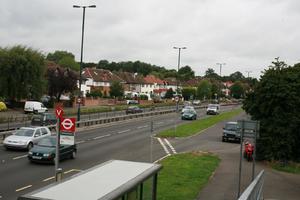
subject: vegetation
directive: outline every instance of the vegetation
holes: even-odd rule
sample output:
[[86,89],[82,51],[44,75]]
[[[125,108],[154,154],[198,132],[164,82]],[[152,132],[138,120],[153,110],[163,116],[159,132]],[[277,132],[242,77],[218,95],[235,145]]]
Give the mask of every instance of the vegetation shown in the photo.
[[277,58],[268,69],[264,73],[260,80],[257,84],[253,91],[248,94],[244,103],[243,108],[251,115],[254,120],[260,120],[260,137],[257,142],[257,159],[274,160],[279,160],[286,164],[288,160],[299,162],[300,160],[300,113],[300,64],[297,64],[292,67],[288,66]]
[[182,95],[185,100],[189,100],[195,98],[196,96],[196,89],[192,87],[186,87],[182,89]]
[[110,96],[113,97],[122,97],[124,94],[124,89],[121,83],[117,81],[116,81],[112,82],[112,83],[110,87]]
[[197,97],[201,99],[209,99],[212,95],[212,86],[210,82],[208,80],[204,79],[199,83],[199,84],[197,88]]
[[72,53],[65,51],[58,51],[58,50],[53,53],[49,53],[46,58],[48,61],[52,61],[64,68],[69,68],[75,71],[79,71],[80,67],[80,65],[75,61],[75,57]]
[[241,113],[243,109],[236,109],[234,110],[222,113],[218,115],[208,117],[203,119],[197,120],[187,124],[183,124],[176,127],[176,129],[173,128],[169,129],[163,131],[158,134],[159,137],[185,137],[193,135],[198,133],[205,129],[210,127],[216,124],[217,123],[227,119],[229,119]]
[[212,174],[218,166],[220,159],[212,154],[208,154],[192,152],[192,153],[181,154],[173,155],[161,161],[163,168],[159,175],[158,184],[159,185],[158,190],[157,199],[162,200],[195,200],[199,192],[207,183]]
[[272,168],[276,169],[277,170],[290,173],[299,174],[300,174],[300,164],[298,163],[294,163],[292,162],[288,163],[272,162],[271,164]]
[[244,98],[245,90],[243,85],[240,81],[236,81],[230,88],[231,94],[232,97],[238,99],[242,98],[243,96]]

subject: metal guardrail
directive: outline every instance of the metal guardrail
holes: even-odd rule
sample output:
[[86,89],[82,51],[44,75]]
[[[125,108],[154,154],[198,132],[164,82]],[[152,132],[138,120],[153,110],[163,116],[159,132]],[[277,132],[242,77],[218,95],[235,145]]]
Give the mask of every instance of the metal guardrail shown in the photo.
[[239,198],[238,200],[262,200],[263,198],[263,192],[264,174],[264,170],[262,170],[251,183],[242,194]]

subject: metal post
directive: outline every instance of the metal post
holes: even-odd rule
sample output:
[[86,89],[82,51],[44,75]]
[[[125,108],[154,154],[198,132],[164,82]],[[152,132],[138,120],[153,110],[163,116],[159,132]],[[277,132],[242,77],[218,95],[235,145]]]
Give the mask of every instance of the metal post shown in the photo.
[[54,157],[55,161],[55,175],[56,181],[60,181],[58,180],[59,178],[59,171],[60,173],[59,168],[59,156],[60,140],[60,118],[58,118],[56,128],[56,134],[57,132],[56,139],[56,148],[55,159]]
[[152,200],[156,200],[157,198],[156,199],[157,193],[157,180],[158,174],[157,173],[153,176],[152,189]]
[[255,167],[256,161],[255,163],[256,157],[256,143],[257,137],[258,127],[258,123],[257,121],[255,127],[255,131],[254,138],[255,136],[254,141],[254,147],[253,158],[252,173],[252,181],[254,180],[255,176]]
[[151,118],[150,131],[150,161],[152,164],[153,160],[153,136],[152,138],[154,130],[153,116],[151,114]]
[[240,156],[239,169],[239,173],[238,188],[238,193],[237,198],[241,197],[240,196],[241,179],[242,165],[242,147],[243,143],[244,127],[244,120],[242,120],[241,134],[240,138],[241,136],[240,145]]

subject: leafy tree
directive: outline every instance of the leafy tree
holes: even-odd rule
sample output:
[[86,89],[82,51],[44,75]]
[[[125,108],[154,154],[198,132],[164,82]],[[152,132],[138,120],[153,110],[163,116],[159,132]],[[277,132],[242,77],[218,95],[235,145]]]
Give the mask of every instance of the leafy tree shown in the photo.
[[197,88],[197,97],[201,99],[203,99],[210,98],[212,94],[212,87],[211,83],[207,80],[203,79],[205,80],[201,80]]
[[58,64],[62,67],[66,68],[70,68],[71,70],[78,71],[80,70],[80,66],[73,58],[69,57],[63,57],[63,58],[59,60]]
[[165,98],[169,98],[167,99],[173,98],[174,92],[172,88],[169,88],[166,93],[165,96]]
[[42,95],[44,91],[45,86],[44,75],[45,67],[44,60],[44,56],[39,52],[31,48],[19,45],[9,48],[0,48],[0,96],[12,100],[17,100],[29,98],[30,99],[39,99]]
[[204,75],[205,78],[218,79],[220,78],[218,74],[216,73],[215,72],[212,68],[208,68],[206,72],[205,73],[205,77]]
[[186,66],[181,68],[178,71],[178,76],[179,80],[184,81],[190,80],[191,79],[195,77],[195,72],[190,68],[192,67]]
[[230,88],[231,94],[232,97],[238,99],[242,98],[244,96],[245,90],[243,85],[240,81],[236,81]]
[[286,161],[289,160],[300,161],[300,136],[299,132],[300,128],[300,103],[300,64],[297,64],[292,67],[288,66],[277,58],[275,62],[272,62],[273,65],[267,70],[265,70],[264,74],[261,78],[260,82],[258,82],[252,92],[248,93],[243,105],[243,108],[251,115],[254,120],[260,120],[260,137],[257,142],[257,155],[259,159],[276,160]]
[[117,81],[113,81],[110,87],[110,96],[113,97],[122,97],[124,94],[124,89],[121,83]]
[[182,89],[182,95],[185,100],[190,100],[192,96],[194,98],[196,95],[196,89],[192,87],[186,87]]
[[47,56],[47,60],[55,62],[55,63],[60,65],[60,66],[65,68],[69,68],[73,70],[78,71],[80,70],[80,65],[75,61],[75,57],[72,53],[65,51],[58,51],[58,50],[53,53],[49,53]]
[[91,92],[86,94],[87,97],[102,97],[102,93],[100,89],[95,89],[91,90]]
[[76,72],[69,69],[63,68],[59,66],[49,66],[47,70],[48,86],[48,93],[51,97],[55,96],[57,101],[59,101],[62,94],[70,92],[72,92],[77,89],[77,81],[79,76]]
[[245,78],[241,72],[237,71],[238,72],[235,72],[231,74],[230,75],[229,77],[232,82],[244,80]]

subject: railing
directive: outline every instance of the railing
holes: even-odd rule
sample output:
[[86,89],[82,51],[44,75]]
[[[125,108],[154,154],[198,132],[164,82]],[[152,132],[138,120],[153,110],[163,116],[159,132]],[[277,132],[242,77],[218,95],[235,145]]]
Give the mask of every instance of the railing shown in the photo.
[[264,174],[264,170],[262,170],[257,176],[246,189],[239,198],[238,200],[262,200],[263,198],[263,192]]

